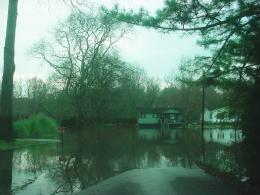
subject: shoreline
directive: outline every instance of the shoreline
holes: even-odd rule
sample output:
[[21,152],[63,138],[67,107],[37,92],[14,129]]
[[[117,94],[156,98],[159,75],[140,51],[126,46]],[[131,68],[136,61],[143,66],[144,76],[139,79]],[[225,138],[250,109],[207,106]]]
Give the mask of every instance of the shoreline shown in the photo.
[[0,150],[7,150],[20,148],[30,146],[42,144],[53,143],[58,143],[62,142],[58,139],[15,139],[15,141],[13,142],[8,143],[6,142],[1,140],[0,143]]

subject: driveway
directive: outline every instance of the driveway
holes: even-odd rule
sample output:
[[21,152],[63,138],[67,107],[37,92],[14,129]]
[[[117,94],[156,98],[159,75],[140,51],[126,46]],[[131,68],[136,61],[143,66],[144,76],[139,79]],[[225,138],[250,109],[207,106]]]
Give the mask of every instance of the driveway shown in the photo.
[[79,195],[231,195],[236,194],[234,190],[226,184],[218,179],[206,174],[203,170],[199,169],[189,169],[178,167],[173,167],[171,168],[160,168],[138,169],[128,171],[114,177],[108,179],[98,184],[76,194]]

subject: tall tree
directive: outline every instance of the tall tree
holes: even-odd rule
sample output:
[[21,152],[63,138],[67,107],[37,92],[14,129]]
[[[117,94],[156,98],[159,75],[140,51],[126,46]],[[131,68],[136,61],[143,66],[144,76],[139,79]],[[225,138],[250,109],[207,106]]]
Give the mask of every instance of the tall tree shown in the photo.
[[17,8],[18,0],[9,0],[8,14],[7,23],[6,35],[4,53],[4,66],[2,82],[1,104],[0,119],[0,123],[1,127],[0,128],[1,132],[0,134],[1,138],[7,141],[13,141],[14,139],[12,123],[12,112],[13,112],[12,108],[13,86],[13,77],[15,69],[15,64],[14,60],[15,52],[14,54],[15,46],[15,34],[16,30],[17,12]]

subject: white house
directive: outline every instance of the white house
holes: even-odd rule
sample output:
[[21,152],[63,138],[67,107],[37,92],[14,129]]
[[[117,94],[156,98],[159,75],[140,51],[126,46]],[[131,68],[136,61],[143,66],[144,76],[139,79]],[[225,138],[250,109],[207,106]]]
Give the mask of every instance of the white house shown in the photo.
[[229,107],[224,107],[216,109],[212,110],[208,110],[207,107],[204,112],[204,120],[205,122],[214,123],[232,123],[240,120],[239,114],[232,112]]

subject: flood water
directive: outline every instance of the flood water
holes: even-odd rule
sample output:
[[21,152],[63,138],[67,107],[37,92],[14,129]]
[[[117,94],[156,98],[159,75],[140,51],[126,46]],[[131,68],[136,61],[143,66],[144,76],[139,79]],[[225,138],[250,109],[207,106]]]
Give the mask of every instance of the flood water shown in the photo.
[[[146,129],[140,130],[120,128],[107,128],[103,129],[89,129],[86,133],[76,134],[66,133],[64,139],[64,146],[63,150],[60,143],[43,143],[36,145],[13,150],[0,151],[0,194],[16,194],[20,195],[37,194],[70,194],[85,189],[106,179],[128,170],[149,168],[154,167],[170,167],[174,166],[190,168],[197,168],[192,160],[200,158],[200,145],[192,136],[188,138],[184,138],[173,144],[166,143],[155,138],[158,131]],[[212,160],[215,161],[219,156],[223,148],[218,149],[211,153]]]

